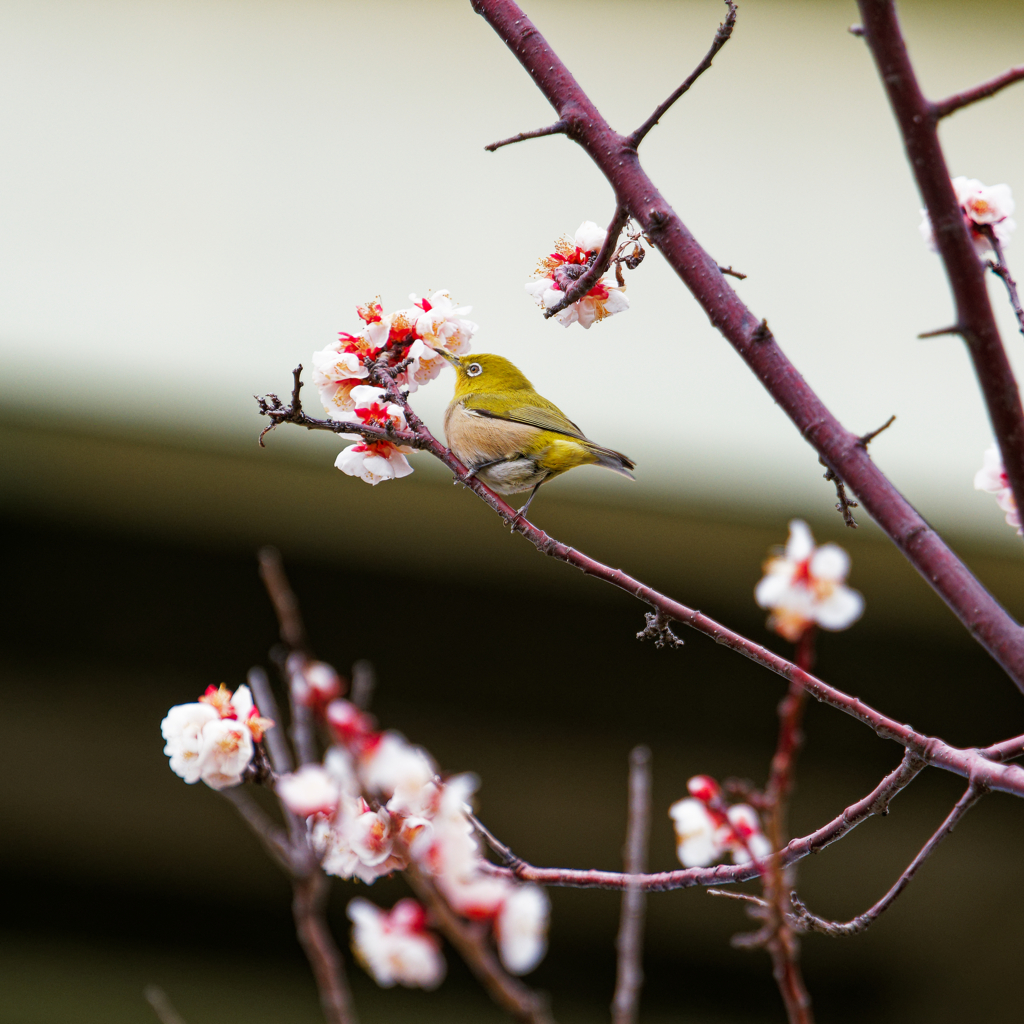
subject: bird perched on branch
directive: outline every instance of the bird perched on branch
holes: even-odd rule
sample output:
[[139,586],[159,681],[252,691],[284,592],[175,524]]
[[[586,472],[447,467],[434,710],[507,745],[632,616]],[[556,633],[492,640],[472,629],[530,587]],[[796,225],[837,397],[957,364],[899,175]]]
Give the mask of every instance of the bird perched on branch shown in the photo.
[[455,394],[445,413],[444,428],[450,450],[486,485],[503,496],[533,489],[518,514],[524,515],[542,483],[577,466],[592,464],[603,466],[633,479],[634,462],[624,455],[594,443],[551,402],[537,393],[528,379],[508,360],[495,354],[480,354],[458,358],[439,348],[439,353],[456,369]]

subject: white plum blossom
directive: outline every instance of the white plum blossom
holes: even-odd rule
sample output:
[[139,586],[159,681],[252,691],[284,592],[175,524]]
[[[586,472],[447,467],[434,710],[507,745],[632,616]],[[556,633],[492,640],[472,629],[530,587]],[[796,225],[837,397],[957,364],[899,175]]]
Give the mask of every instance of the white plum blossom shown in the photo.
[[435,348],[429,346],[421,339],[417,339],[409,349],[408,356],[412,361],[405,371],[396,378],[398,383],[406,385],[411,393],[437,377],[448,364],[444,357],[438,354]]
[[710,865],[722,855],[722,850],[717,840],[719,825],[701,800],[693,798],[685,798],[670,805],[669,814],[672,819],[677,839],[677,857],[684,867],[702,867]]
[[355,956],[381,987],[392,988],[395,984],[434,990],[445,978],[446,966],[438,938],[426,929],[426,912],[416,901],[409,899],[400,900],[389,913],[360,897],[349,902],[347,914],[353,923],[352,948]]
[[170,758],[170,769],[190,785],[199,781],[202,767],[200,755],[203,748],[203,727],[219,718],[217,711],[208,704],[199,702],[173,706],[161,723],[161,731],[166,743],[163,753]]
[[772,610],[767,624],[787,640],[797,642],[807,629],[814,624],[833,631],[846,629],[860,617],[864,608],[863,596],[844,585],[850,564],[849,556],[843,549],[831,543],[816,547],[809,527],[801,520],[792,520],[789,525],[790,533],[784,553],[770,559],[764,565],[765,575],[755,587],[755,600],[760,607]]
[[[1006,184],[987,186],[978,180],[960,176],[951,181],[972,241],[978,254],[983,257],[992,250],[992,244],[986,233],[978,229],[989,227],[1002,248],[1010,244],[1010,238],[1016,227],[1012,216],[1015,206],[1010,187]],[[919,229],[925,242],[932,251],[938,251],[932,224],[927,210],[921,210],[923,219]]]
[[317,814],[331,815],[341,802],[342,793],[337,780],[323,766],[310,764],[301,766],[296,772],[284,775],[277,782],[276,791],[281,800],[290,811],[302,818]]
[[[414,472],[405,456],[413,448],[385,440],[373,440],[365,439],[344,449],[338,456],[335,463],[336,468],[349,475],[356,476],[373,485],[385,480],[401,478]],[[366,385],[357,385],[351,391],[353,406],[349,419],[366,425],[406,430],[407,424],[403,410],[397,404],[387,402],[384,389]]]
[[[525,289],[542,309],[549,309],[557,304],[574,282],[578,280],[596,257],[607,236],[607,232],[592,221],[585,221],[577,230],[572,245],[564,238],[556,242],[556,251],[539,262],[535,279],[526,283]],[[567,328],[576,322],[588,330],[593,323],[630,307],[623,287],[615,283],[613,278],[606,276],[595,283],[586,295],[555,315],[554,319]]]
[[238,785],[242,782],[242,774],[252,758],[254,752],[252,731],[242,722],[226,718],[219,718],[203,726],[203,746],[200,753],[201,769],[201,779],[210,787],[218,790]]
[[343,686],[341,678],[333,667],[323,662],[312,660],[297,651],[288,656],[286,666],[292,695],[297,702],[303,705],[313,707],[322,707],[341,695]]
[[550,902],[545,892],[538,885],[526,884],[515,888],[504,902],[495,920],[495,931],[500,959],[507,970],[516,975],[522,975],[530,972],[540,963],[546,952]]
[[976,474],[974,480],[974,488],[992,494],[996,497],[997,506],[1005,513],[1006,523],[1015,528],[1018,534],[1024,535],[1021,517],[998,447],[994,444],[984,454],[982,467]]
[[760,860],[771,853],[771,844],[763,833],[757,812],[747,804],[735,804],[726,808],[721,799],[721,792],[717,783],[709,777],[701,775],[689,779],[688,786],[691,796],[676,802],[669,809],[677,839],[677,857],[685,867],[706,867],[727,854],[731,854],[735,864],[748,863],[752,857]]
[[470,350],[472,337],[478,329],[478,324],[464,318],[463,314],[471,313],[472,307],[456,307],[449,293],[443,290],[432,293],[430,297],[417,300],[415,295],[410,296],[420,314],[415,320],[415,333],[433,348],[443,348],[457,356],[465,354]]
[[368,791],[390,798],[415,799],[422,789],[433,782],[437,772],[436,767],[423,749],[412,745],[398,732],[390,730],[380,734],[378,741],[364,753],[360,760],[358,768],[360,779]]
[[724,826],[720,838],[723,848],[731,853],[735,865],[749,863],[752,857],[760,860],[771,854],[771,844],[761,830],[760,820],[755,809],[746,804],[735,804],[727,809],[728,826]]
[[274,723],[260,716],[248,686],[240,686],[234,693],[222,684],[218,687],[209,686],[197,703],[180,705],[171,708],[161,724],[161,732],[166,742],[164,753],[170,758],[170,768],[190,785],[201,780],[213,788],[220,789],[240,784],[242,774],[253,757],[255,744]]
[[337,341],[320,350],[313,353],[313,383],[330,418],[341,421],[349,420],[355,404],[351,395],[352,390],[368,377],[369,373],[365,360],[375,358],[388,341],[389,325],[379,321],[368,325],[357,335],[342,333]]

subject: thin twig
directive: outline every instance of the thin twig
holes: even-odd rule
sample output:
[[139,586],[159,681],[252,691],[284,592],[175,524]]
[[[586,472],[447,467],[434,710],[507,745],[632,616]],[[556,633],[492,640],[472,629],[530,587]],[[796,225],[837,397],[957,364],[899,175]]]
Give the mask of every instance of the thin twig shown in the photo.
[[157,985],[149,985],[144,988],[143,993],[145,998],[152,1008],[161,1024],[185,1024],[184,1018],[180,1016],[173,1006],[164,990]]
[[430,913],[434,923],[460,955],[469,968],[497,1005],[525,1024],[554,1024],[544,997],[508,974],[500,965],[482,930],[458,916],[440,894],[430,879],[411,863],[403,872],[411,888]]
[[511,137],[484,146],[485,151],[493,152],[500,148],[527,140],[558,134],[565,134],[568,126],[566,122],[560,120],[546,127],[519,133]]
[[544,310],[544,317],[549,318],[564,310],[574,302],[586,295],[608,269],[617,246],[619,237],[629,218],[628,213],[619,205],[607,230],[606,237],[596,258],[579,278],[571,284],[558,302]]
[[859,503],[848,495],[844,482],[833,469],[826,464],[823,459],[819,459],[819,463],[825,467],[826,471],[823,475],[824,479],[833,483],[836,491],[837,502],[834,508],[841,513],[845,525],[850,528],[857,528],[858,524],[851,510],[859,506]]
[[1002,280],[1007,290],[1010,303],[1016,317],[1020,331],[1024,334],[1024,308],[1021,303],[1017,288],[1017,284],[1011,274],[1003,252],[1002,246],[995,233],[993,226],[985,225],[982,229],[994,251],[996,259],[986,263],[989,269]]
[[890,428],[897,418],[895,414],[887,419],[880,427],[859,437],[857,441],[858,446],[866,450],[869,444],[878,436],[885,431]]
[[316,869],[305,878],[294,880],[292,907],[297,936],[313,971],[320,997],[321,1005],[327,1024],[358,1024],[345,972],[342,955],[331,934],[325,918],[324,911],[328,889],[327,880],[320,870]]
[[301,650],[306,648],[306,632],[299,613],[297,599],[291,588],[284,570],[280,553],[275,547],[267,546],[258,550],[258,558],[260,575],[277,615],[281,639],[289,648]]
[[745,280],[748,276],[747,274],[734,270],[732,266],[724,267],[719,264],[718,269],[724,275],[728,275],[740,280]]
[[1022,756],[1024,752],[1024,734],[1000,742],[978,751],[980,755],[992,761],[1003,762]]
[[280,713],[267,676],[261,667],[253,667],[248,672],[247,681],[254,695],[256,704],[262,715],[271,719],[275,724],[263,734],[273,770],[279,775],[289,773],[293,768],[293,760],[280,720]]
[[350,697],[352,703],[361,710],[365,712],[369,708],[376,685],[376,675],[373,663],[365,659],[360,659],[354,663],[352,670],[351,692]]
[[725,0],[728,10],[727,18],[718,28],[709,51],[686,80],[664,101],[659,105],[646,121],[629,136],[629,142],[635,149],[670,108],[696,81],[702,74],[710,68],[714,58],[730,38],[735,24],[738,9],[733,0]]
[[953,95],[944,100],[935,102],[931,105],[934,116],[936,120],[944,118],[964,107],[994,95],[1008,86],[1024,79],[1024,65],[1019,65],[1011,68],[990,80],[972,88]]
[[506,866],[514,868],[518,865],[525,864],[523,860],[513,853],[511,849],[494,835],[490,830],[486,828],[476,815],[470,812],[468,818],[475,829],[484,839],[487,844],[500,857]]
[[617,958],[616,985],[612,1002],[612,1024],[635,1024],[638,1018],[638,1007],[643,978],[642,959],[645,894],[636,881],[646,869],[650,822],[651,785],[650,750],[644,746],[637,746],[630,753],[628,820],[624,859],[625,873],[633,880],[623,891],[619,930],[616,942]]
[[845,923],[829,921],[811,913],[794,892],[791,896],[795,918],[802,930],[819,932],[834,937],[849,936],[863,931],[889,907],[909,884],[920,867],[954,828],[970,808],[981,799],[985,791],[972,785],[965,792],[939,828],[917,854],[911,863],[884,897],[862,914]]
[[[891,800],[914,779],[925,766],[924,760],[907,751],[898,767],[886,776],[871,793],[843,810],[837,817],[809,835],[790,841],[784,850],[769,857],[761,863],[770,868],[776,863],[784,867],[825,849],[874,815],[886,814]],[[550,886],[623,890],[635,882],[628,874],[608,871],[585,869],[539,868],[517,859],[517,864],[510,868],[488,865],[488,873]],[[645,892],[658,892],[694,887],[736,883],[760,877],[761,871],[757,864],[721,865],[708,868],[696,868],[640,875],[639,884]]]
[[718,889],[714,888],[708,888],[705,893],[710,896],[725,898],[738,901],[748,902],[766,910],[769,906],[767,901],[761,898],[748,893]]

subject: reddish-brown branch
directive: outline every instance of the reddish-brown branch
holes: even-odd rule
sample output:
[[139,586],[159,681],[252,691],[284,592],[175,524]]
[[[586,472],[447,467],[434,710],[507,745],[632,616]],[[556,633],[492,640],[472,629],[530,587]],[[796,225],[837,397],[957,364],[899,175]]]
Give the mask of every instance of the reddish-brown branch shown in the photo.
[[988,294],[983,267],[971,240],[949,174],[937,132],[938,110],[922,93],[903,40],[893,0],[857,0],[863,21],[865,41],[874,59],[902,135],[907,157],[934,230],[936,245],[945,268],[956,310],[956,321],[969,351],[1018,507],[1024,508],[1024,413],[1017,384],[1002,344]]
[[149,985],[144,990],[144,997],[150,1005],[161,1024],[185,1024],[184,1018],[176,1011],[165,992],[159,986]]
[[[716,642],[797,684],[816,699],[840,710],[873,729],[881,737],[899,743],[931,765],[968,777],[975,777],[988,788],[1024,796],[1024,769],[992,763],[974,751],[955,748],[936,738],[919,733],[822,681],[794,664],[702,613],[664,595],[620,570],[612,568],[554,539],[527,520],[478,479],[419,421],[417,438],[420,446],[445,464],[459,481],[490,505],[514,531],[520,533],[541,552],[625,591],[656,611],[664,623],[674,620],[710,637]],[[380,380],[388,380],[386,369],[375,369]],[[398,399],[410,413],[406,399],[396,392]],[[334,429],[330,423],[321,420],[323,429]],[[311,421],[306,425],[316,428],[318,421]]]
[[550,318],[587,294],[609,267],[618,242],[619,237],[629,218],[627,212],[618,206],[608,228],[605,240],[595,260],[577,280],[566,291],[561,299],[554,305],[545,309],[543,314],[545,318]]
[[459,954],[495,1003],[523,1024],[554,1024],[544,998],[504,971],[481,929],[457,915],[439,893],[429,878],[423,875],[414,865],[410,865],[403,873],[415,894],[428,910],[434,923]]
[[992,96],[1008,86],[1024,79],[1024,64],[1014,67],[986,82],[972,88],[953,95],[941,101],[935,102],[932,107],[936,119],[942,119],[962,108],[979,101]]
[[938,846],[953,830],[965,814],[983,796],[983,791],[970,786],[938,829],[931,837],[886,895],[864,913],[845,923],[825,920],[811,913],[797,896],[792,893],[795,921],[802,930],[820,932],[832,937],[849,936],[863,931],[889,908],[911,881],[920,867],[931,855]]
[[[898,767],[883,779],[875,789],[861,800],[849,806],[837,817],[809,835],[789,842],[783,851],[767,859],[767,868],[772,868],[776,862],[784,867],[794,863],[813,853],[820,852],[872,816],[886,812],[892,799],[913,780],[924,767],[924,762],[908,751]],[[588,869],[537,868],[514,856],[505,846],[511,867],[486,866],[489,873],[550,886],[623,890],[632,884],[630,874]],[[737,883],[759,877],[761,872],[757,864],[749,863],[741,865],[719,865],[708,868],[694,868],[640,875],[639,884],[645,892],[659,892],[695,887]]]
[[701,75],[711,67],[714,58],[731,36],[737,16],[737,7],[733,0],[725,0],[728,10],[726,19],[718,28],[709,51],[689,76],[667,99],[660,104],[645,122],[632,133],[630,140],[635,149],[640,143],[681,96],[686,93]]
[[714,326],[726,337],[805,438],[854,493],[859,501],[977,640],[1024,691],[1024,632],[872,462],[854,434],[844,428],[821,402],[756,316],[739,298],[708,253],[697,242],[643,170],[631,141],[611,128],[529,18],[512,0],[472,0],[474,9],[483,16],[505,42],[558,113],[570,126],[567,134],[581,145],[611,184],[619,204],[624,206],[694,295]]
[[327,880],[318,868],[307,877],[293,881],[293,915],[298,939],[312,968],[320,996],[321,1005],[327,1024],[356,1024],[357,1020],[344,971],[340,952],[332,937],[324,916],[324,906],[327,894]]
[[[790,893],[795,880],[791,873],[795,869],[784,867],[777,858],[771,864],[764,877],[764,897],[768,909],[766,923],[767,939],[765,945],[772,959],[773,974],[786,1008],[790,1024],[812,1024],[811,1003],[799,967],[799,941],[791,925]],[[796,756],[803,742],[802,723],[807,694],[803,689],[792,682],[778,709],[779,732],[765,793],[766,815],[766,833],[774,851],[783,850],[786,839],[786,822],[789,797],[793,788]],[[816,630],[813,625],[804,631],[797,645],[796,664],[805,672],[813,667]]]
[[[638,884],[627,884],[622,897],[619,932],[616,940],[617,960],[616,985],[612,1002],[612,1024],[633,1024],[637,1021],[640,991],[643,983],[642,956],[645,894]],[[637,879],[646,869],[648,839],[649,835],[651,790],[650,750],[639,745],[630,754],[629,790],[627,835],[624,851],[625,874]]]

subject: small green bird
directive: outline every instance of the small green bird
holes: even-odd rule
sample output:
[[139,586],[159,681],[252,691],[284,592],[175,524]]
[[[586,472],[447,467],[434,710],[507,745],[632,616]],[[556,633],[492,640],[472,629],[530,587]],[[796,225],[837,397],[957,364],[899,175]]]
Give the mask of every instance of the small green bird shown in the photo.
[[444,426],[448,446],[476,477],[500,494],[507,495],[533,489],[518,515],[525,513],[542,483],[575,467],[590,464],[600,465],[633,479],[634,462],[623,454],[593,443],[554,404],[537,393],[528,379],[507,359],[490,353],[457,358],[439,347],[438,351],[456,370],[455,394],[445,413]]

